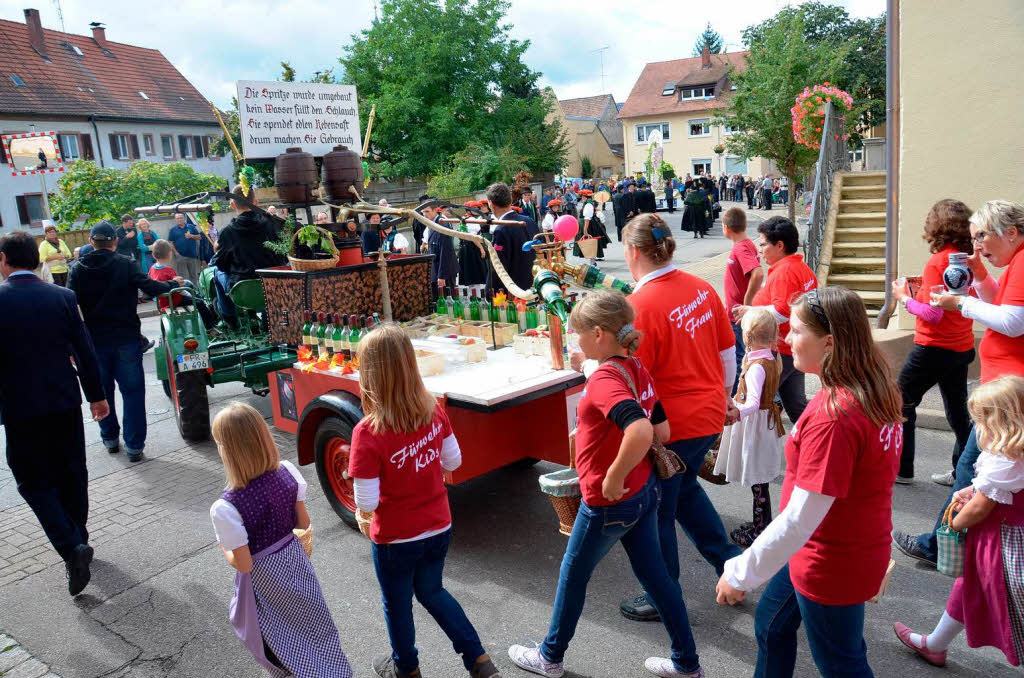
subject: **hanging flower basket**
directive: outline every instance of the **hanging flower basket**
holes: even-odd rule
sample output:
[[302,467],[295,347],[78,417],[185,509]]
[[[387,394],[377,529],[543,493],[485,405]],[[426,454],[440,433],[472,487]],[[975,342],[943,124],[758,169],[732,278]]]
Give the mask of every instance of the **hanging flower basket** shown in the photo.
[[[794,106],[791,108],[793,136],[797,143],[815,149],[820,149],[826,107],[831,101],[836,109],[847,112],[852,109],[853,102],[852,95],[827,82],[806,89],[796,97]],[[846,131],[840,131],[838,138],[847,139]]]
[[713,147],[714,154],[715,152],[718,156],[719,155],[723,154],[725,150],[725,146],[720,144],[719,144]]

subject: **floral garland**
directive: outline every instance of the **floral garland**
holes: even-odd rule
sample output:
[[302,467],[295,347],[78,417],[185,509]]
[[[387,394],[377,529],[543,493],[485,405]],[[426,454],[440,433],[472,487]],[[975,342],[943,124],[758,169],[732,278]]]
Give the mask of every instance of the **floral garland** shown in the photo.
[[[796,143],[818,150],[821,146],[821,140],[826,104],[831,101],[836,107],[850,111],[854,103],[850,94],[826,81],[821,85],[816,85],[812,88],[805,88],[803,92],[795,98],[795,105],[791,108],[793,137]],[[847,139],[847,134],[836,134],[836,139]]]

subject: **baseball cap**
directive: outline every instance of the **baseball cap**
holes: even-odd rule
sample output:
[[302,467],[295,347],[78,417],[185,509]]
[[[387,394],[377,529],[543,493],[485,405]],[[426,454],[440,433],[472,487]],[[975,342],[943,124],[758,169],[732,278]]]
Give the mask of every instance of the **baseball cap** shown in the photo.
[[108,241],[116,239],[116,233],[112,225],[106,221],[102,221],[92,227],[90,234],[90,238],[99,241]]

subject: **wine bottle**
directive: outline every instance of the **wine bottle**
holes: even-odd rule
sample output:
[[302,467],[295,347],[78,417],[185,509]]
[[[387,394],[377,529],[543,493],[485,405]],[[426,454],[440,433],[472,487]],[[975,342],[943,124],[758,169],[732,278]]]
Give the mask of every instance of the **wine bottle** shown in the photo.
[[332,314],[328,312],[326,315],[327,324],[325,330],[325,347],[328,354],[332,357],[335,351],[334,346],[334,338],[335,328]]
[[349,316],[350,330],[348,340],[350,354],[353,359],[358,355],[358,344],[360,337],[358,323],[358,317],[354,314]]
[[439,315],[448,315],[447,303],[444,294],[444,286],[438,286],[438,297],[435,306],[435,312]]
[[453,299],[450,298],[449,311],[450,317],[456,320],[461,320],[465,319],[464,315],[465,311],[462,300],[462,291],[459,287],[456,292],[456,297]]
[[301,330],[301,344],[311,347],[313,342],[310,335],[311,326],[312,324],[309,310],[304,310],[304,323]]
[[527,307],[526,314],[527,329],[536,329],[539,325],[538,313],[537,310],[536,305],[531,305]]
[[471,297],[469,305],[470,313],[470,319],[474,321],[480,321],[483,317],[482,312],[483,310],[480,301],[477,296],[475,288],[471,292]]
[[327,327],[325,321],[324,312],[318,312],[317,342],[318,354],[326,352],[326,331]]
[[456,316],[455,311],[455,300],[451,294],[451,288],[448,289],[449,293],[445,300],[446,312],[449,318],[453,320]]
[[359,315],[359,336],[360,340],[364,338],[369,332],[369,329],[366,315]]
[[527,311],[526,302],[521,299],[516,299],[516,314],[518,327],[520,332],[525,331],[528,327]]
[[490,321],[494,320],[493,313],[493,307],[491,302],[485,296],[481,302],[481,313],[483,321]]
[[506,304],[506,315],[505,322],[515,325],[518,325],[518,314],[516,304],[510,299]]
[[343,326],[341,322],[340,314],[335,313],[334,316],[335,322],[333,336],[333,350],[335,354],[341,354],[344,358],[344,342],[345,336],[343,330]]
[[315,357],[317,351],[318,334],[320,326],[319,321],[319,316],[314,312],[311,313],[312,319],[310,330],[310,340],[308,345],[314,354]]

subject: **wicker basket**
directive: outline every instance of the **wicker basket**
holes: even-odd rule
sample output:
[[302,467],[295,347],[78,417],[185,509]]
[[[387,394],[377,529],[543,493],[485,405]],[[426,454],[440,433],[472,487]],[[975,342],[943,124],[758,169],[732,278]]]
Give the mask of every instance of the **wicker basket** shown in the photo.
[[578,475],[575,466],[575,433],[569,439],[570,446],[569,463],[569,468],[542,475],[538,480],[542,491],[549,496],[559,521],[559,532],[566,536],[570,536],[578,512],[581,504],[581,494]]
[[[331,244],[333,257],[325,259],[299,259],[288,255],[288,260],[291,265],[293,270],[302,271],[312,271],[323,270],[333,268],[337,265],[340,255],[338,248],[334,245],[332,233],[320,227],[315,227],[318,231],[327,236],[328,240]],[[297,228],[292,236],[293,246],[300,229]]]
[[584,258],[591,259],[596,258],[598,249],[598,238],[588,236],[576,240],[576,244],[578,247]]
[[313,530],[312,525],[305,529],[293,528],[293,533],[300,542],[308,557],[312,557],[313,547]]
[[715,474],[714,470],[719,452],[719,449],[722,438],[721,433],[706,454],[704,462],[698,472],[698,476],[711,484],[720,485],[726,485],[728,482],[724,474]]

